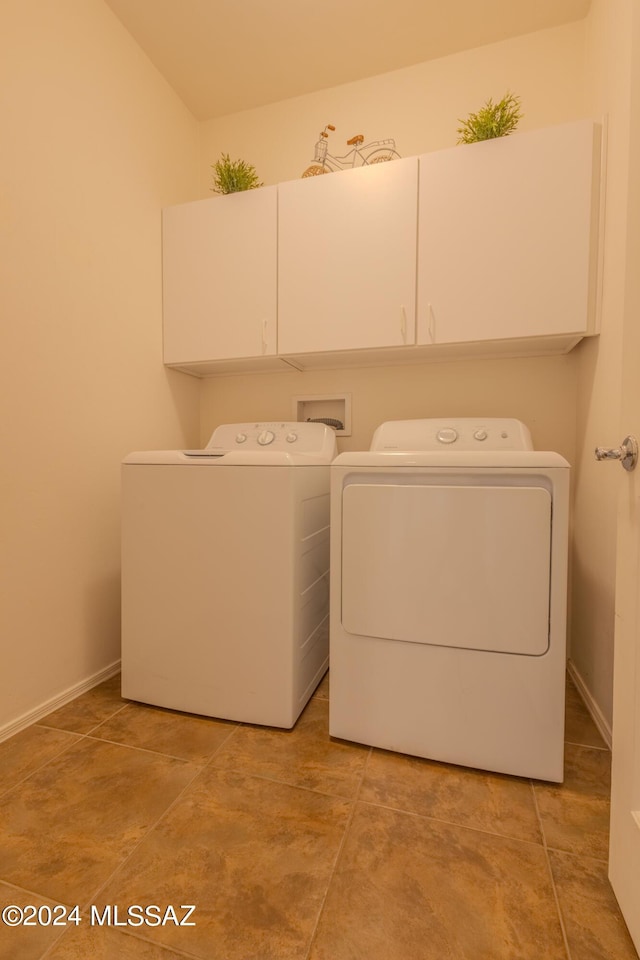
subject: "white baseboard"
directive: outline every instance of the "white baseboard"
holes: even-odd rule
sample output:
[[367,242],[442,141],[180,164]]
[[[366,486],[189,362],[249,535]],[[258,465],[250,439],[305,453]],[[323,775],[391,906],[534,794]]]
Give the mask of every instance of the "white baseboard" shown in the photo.
[[120,669],[120,659],[84,680],[79,682],[58,695],[50,699],[0,728],[0,742],[7,739],[36,722],[45,716],[118,673]]
[[572,661],[570,659],[567,664],[568,672],[578,691],[586,707],[605,742],[611,751],[612,745],[612,729],[599,707]]

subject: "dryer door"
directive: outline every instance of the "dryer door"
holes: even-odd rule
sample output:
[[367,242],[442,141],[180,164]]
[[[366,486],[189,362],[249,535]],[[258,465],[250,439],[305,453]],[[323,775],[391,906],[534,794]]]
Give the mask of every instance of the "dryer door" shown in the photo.
[[342,624],[348,633],[401,641],[534,656],[545,654],[549,643],[551,495],[546,487],[424,483],[348,483],[343,490],[342,539]]

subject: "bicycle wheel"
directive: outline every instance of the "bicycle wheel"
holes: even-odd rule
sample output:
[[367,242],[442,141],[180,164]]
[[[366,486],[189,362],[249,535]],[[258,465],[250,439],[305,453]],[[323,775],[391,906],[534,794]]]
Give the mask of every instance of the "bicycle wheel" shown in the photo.
[[302,174],[302,178],[324,174],[330,171],[326,168],[317,164],[313,164],[306,169]]
[[386,149],[382,149],[375,151],[366,158],[365,165],[390,161],[396,158],[400,158],[397,152]]

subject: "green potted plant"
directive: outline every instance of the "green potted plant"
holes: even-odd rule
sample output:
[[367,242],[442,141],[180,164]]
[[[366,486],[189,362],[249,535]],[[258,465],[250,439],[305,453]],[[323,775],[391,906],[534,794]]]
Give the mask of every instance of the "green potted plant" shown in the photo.
[[500,102],[493,104],[491,97],[478,112],[470,114],[466,120],[458,120],[463,125],[457,129],[458,137],[458,143],[471,143],[509,135],[515,130],[522,115],[520,108],[521,101],[519,97],[507,92]]
[[255,167],[241,159],[237,160],[231,160],[229,154],[223,153],[218,161],[212,165],[213,175],[213,184],[211,188],[214,193],[228,194],[252,189],[263,186],[258,177]]

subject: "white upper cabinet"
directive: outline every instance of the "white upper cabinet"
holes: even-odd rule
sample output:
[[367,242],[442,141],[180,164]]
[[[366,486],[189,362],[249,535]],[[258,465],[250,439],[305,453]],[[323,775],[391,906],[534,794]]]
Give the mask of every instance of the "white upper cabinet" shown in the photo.
[[279,186],[278,239],[278,353],[286,355],[415,344],[416,231],[417,227],[417,158],[408,158],[284,183]]
[[249,370],[317,367],[473,356],[516,356],[567,352],[584,336],[596,333],[596,292],[600,202],[601,129],[589,120],[348,170],[168,208],[163,213],[164,361],[196,375]]
[[272,186],[167,208],[163,212],[163,281],[164,363],[175,364],[267,356],[276,354],[277,257],[277,187]]
[[600,142],[600,128],[591,121],[581,121],[441,151],[420,157],[419,202],[417,338],[418,344],[441,344],[594,333]]

